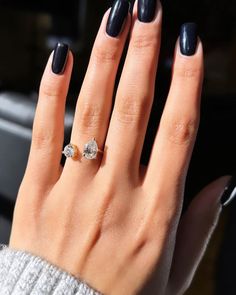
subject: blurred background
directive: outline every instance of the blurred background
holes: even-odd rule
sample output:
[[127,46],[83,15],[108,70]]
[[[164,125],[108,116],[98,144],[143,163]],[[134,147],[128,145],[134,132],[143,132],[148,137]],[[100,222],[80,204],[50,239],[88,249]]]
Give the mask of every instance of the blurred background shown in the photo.
[[[0,50],[0,243],[8,243],[9,238],[13,209],[19,186],[23,176],[27,161],[31,137],[31,131],[40,80],[49,55],[58,40],[69,43],[74,54],[75,62],[71,84],[67,102],[67,110],[65,120],[65,143],[69,140],[75,104],[87,65],[94,39],[104,11],[111,5],[113,1],[72,0],[64,1],[41,1],[0,0],[0,37],[1,41]],[[201,124],[188,175],[184,211],[193,197],[201,188],[214,179],[222,175],[235,173],[236,163],[235,155],[236,145],[235,136],[236,128],[235,124],[236,112],[236,77],[235,73],[236,65],[236,2],[232,0],[221,1],[217,0],[182,1],[166,0],[162,2],[164,9],[163,37],[159,67],[156,86],[156,93],[143,152],[142,163],[147,163],[159,120],[165,101],[170,81],[171,68],[174,48],[181,24],[185,22],[196,22],[199,27],[199,34],[203,42],[205,51],[205,77],[203,95]],[[236,286],[234,277],[236,261],[236,202],[223,212],[222,218],[195,279],[188,293],[190,295],[200,294],[205,295],[231,295],[236,294]]]

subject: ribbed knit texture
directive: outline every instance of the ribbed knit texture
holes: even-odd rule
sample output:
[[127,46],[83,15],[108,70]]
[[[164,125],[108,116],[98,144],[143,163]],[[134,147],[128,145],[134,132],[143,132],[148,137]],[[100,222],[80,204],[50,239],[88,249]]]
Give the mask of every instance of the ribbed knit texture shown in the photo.
[[85,282],[81,281],[68,273],[44,260],[44,259],[23,251],[18,251],[7,247],[3,245],[0,245],[0,295],[29,295],[27,294],[38,295],[103,295],[90,287]]

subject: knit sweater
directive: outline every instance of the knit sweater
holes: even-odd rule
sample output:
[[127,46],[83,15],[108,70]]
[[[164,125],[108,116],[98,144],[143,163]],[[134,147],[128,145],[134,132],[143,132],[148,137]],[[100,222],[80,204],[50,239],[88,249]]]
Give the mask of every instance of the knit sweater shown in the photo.
[[92,288],[85,282],[75,277],[63,270],[53,265],[41,258],[27,252],[14,250],[3,245],[0,245],[0,295],[26,295],[30,294],[35,295],[103,295]]

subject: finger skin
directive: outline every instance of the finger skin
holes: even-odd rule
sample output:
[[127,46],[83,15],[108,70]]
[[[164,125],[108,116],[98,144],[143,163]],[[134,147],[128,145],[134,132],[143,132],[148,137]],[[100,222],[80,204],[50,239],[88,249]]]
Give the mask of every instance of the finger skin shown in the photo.
[[25,177],[30,179],[30,181],[34,181],[35,185],[40,187],[53,185],[57,180],[61,171],[60,166],[61,154],[64,136],[64,125],[65,103],[70,81],[73,64],[73,57],[71,52],[69,52],[65,69],[63,74],[57,75],[53,73],[51,67],[52,64],[53,52],[50,56],[40,84],[39,97],[34,120],[32,135],[32,140],[29,158]]
[[74,161],[70,159],[67,160],[63,173],[63,177],[66,177],[74,172],[75,177],[81,176],[81,174],[94,175],[99,167],[101,159],[101,155],[100,154],[96,160],[89,161],[81,157],[83,152],[84,144],[94,138],[96,139],[99,149],[103,149],[109,122],[112,105],[112,100],[116,75],[118,67],[130,26],[131,18],[129,13],[127,17],[122,32],[116,38],[109,36],[106,32],[106,26],[110,10],[108,10],[104,16],[92,50],[91,57],[85,77],[78,99],[75,114],[74,122],[72,130],[71,141],[79,147],[80,152],[80,167],[83,169],[78,169],[78,161]]
[[149,117],[153,99],[156,73],[161,39],[162,8],[158,1],[155,17],[153,21],[149,23],[140,22],[137,16],[137,0],[136,2],[133,17],[133,21],[128,52],[117,92],[116,99],[106,141],[106,145],[109,152],[106,159],[106,164],[117,166],[118,161],[121,167],[129,171],[131,166],[133,173],[137,177],[139,172],[140,158]]
[[215,181],[202,190],[193,200],[180,222],[177,234],[176,243],[169,284],[167,295],[178,294],[183,294],[187,290],[191,283],[197,268],[204,254],[210,239],[217,225],[222,208],[220,202],[220,198],[231,176],[225,176]]
[[165,199],[164,205],[170,201],[171,206],[175,203],[181,204],[179,200],[173,198],[174,195],[183,196],[183,192],[186,175],[197,133],[199,123],[200,113],[201,92],[203,76],[203,51],[201,42],[199,42],[195,55],[191,56],[185,56],[180,53],[179,42],[177,44],[173,69],[173,75],[170,90],[162,116],[153,147],[144,183],[144,185],[152,191],[157,190],[159,182],[163,189],[169,192],[169,198]]

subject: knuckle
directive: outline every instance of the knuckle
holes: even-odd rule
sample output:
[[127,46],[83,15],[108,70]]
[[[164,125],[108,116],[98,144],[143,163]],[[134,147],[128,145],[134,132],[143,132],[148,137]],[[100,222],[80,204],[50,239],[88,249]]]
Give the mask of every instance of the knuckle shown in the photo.
[[101,44],[102,45],[97,45],[93,50],[93,61],[95,64],[112,63],[118,58],[118,51],[117,46],[113,45],[112,47],[112,45],[108,47]]
[[102,111],[100,107],[97,104],[83,103],[79,105],[78,112],[78,124],[80,131],[86,133],[90,132],[91,129],[99,129],[97,128],[101,127],[102,121]]
[[147,114],[147,110],[149,106],[149,101],[148,95],[144,95],[139,98],[137,96],[136,98],[124,97],[121,100],[118,104],[116,112],[116,117],[118,122],[123,125],[127,125],[131,126],[133,125],[142,124],[145,114]]
[[147,51],[150,50],[155,50],[156,52],[157,44],[157,36],[153,34],[148,34],[140,33],[135,36],[133,36],[132,45],[132,49],[135,51],[141,52],[143,51],[147,56]]
[[201,75],[202,70],[200,66],[197,66],[184,64],[184,65],[179,66],[175,68],[176,75],[181,78],[188,79],[198,79]]
[[59,97],[63,90],[64,85],[62,84],[64,83],[57,83],[51,79],[50,80],[42,82],[40,86],[40,96],[41,96],[48,99],[57,99]]
[[182,119],[170,120],[164,123],[164,128],[167,135],[168,140],[169,140],[173,143],[178,145],[182,145],[189,144],[195,137],[197,131],[198,125],[197,120],[193,118],[187,119],[189,118],[180,118]]
[[32,139],[32,146],[37,149],[47,149],[54,144],[56,140],[56,136],[45,128],[38,128],[35,130],[33,130]]

